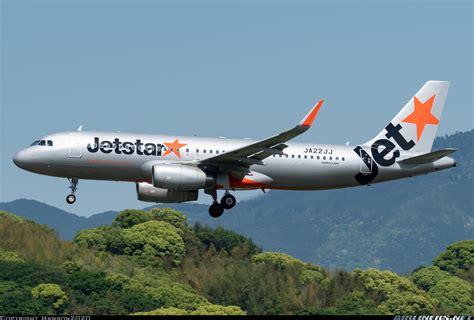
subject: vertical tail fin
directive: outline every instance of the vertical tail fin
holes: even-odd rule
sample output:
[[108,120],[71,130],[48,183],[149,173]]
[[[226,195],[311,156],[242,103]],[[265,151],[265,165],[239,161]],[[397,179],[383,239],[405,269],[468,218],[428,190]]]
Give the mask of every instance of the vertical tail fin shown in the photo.
[[424,85],[408,102],[402,109],[378,135],[370,141],[365,144],[372,145],[381,139],[393,138],[402,149],[417,152],[430,152],[435,138],[438,126],[439,125],[449,86],[449,82],[445,81],[427,81]]

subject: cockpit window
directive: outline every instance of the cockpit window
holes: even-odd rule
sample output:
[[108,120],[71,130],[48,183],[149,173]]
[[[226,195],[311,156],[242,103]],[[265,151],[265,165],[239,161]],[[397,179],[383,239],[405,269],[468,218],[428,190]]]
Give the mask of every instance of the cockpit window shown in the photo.
[[53,146],[53,141],[51,140],[36,140],[38,141],[34,141],[31,145],[32,146],[38,145],[39,146],[46,146],[50,147]]

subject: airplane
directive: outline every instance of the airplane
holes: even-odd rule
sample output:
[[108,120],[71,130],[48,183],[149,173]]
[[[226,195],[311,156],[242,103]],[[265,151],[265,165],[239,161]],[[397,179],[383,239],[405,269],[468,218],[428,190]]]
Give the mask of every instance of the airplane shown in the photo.
[[[14,155],[13,160],[18,167],[39,174],[65,178],[69,180],[71,192],[66,198],[69,204],[74,204],[79,179],[127,181],[136,183],[137,200],[160,203],[178,203],[198,200],[198,190],[204,190],[213,200],[208,212],[215,219],[236,205],[236,198],[229,192],[238,190],[269,189],[292,190],[323,190],[367,185],[429,173],[457,166],[456,161],[448,155],[458,150],[453,148],[431,151],[449,87],[448,81],[427,81],[390,122],[370,141],[354,146],[288,142],[310,129],[323,103],[321,99],[294,128],[262,140],[210,138],[180,136],[82,131],[82,126],[76,131],[46,135]],[[217,190],[224,190],[224,196],[218,201]]]

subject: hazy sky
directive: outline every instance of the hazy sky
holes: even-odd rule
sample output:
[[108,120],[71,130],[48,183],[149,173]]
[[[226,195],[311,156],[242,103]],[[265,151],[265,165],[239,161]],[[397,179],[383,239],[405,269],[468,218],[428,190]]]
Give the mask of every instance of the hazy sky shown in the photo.
[[[189,135],[263,138],[291,127],[302,118],[315,101],[322,98],[326,101],[313,128],[297,140],[329,143],[364,142],[376,134],[427,80],[451,80],[451,85],[438,135],[473,128],[472,83],[473,67],[473,7],[471,1],[278,1],[243,1],[239,2],[169,1],[1,1],[1,141],[0,202],[21,198],[32,198],[85,216],[105,210],[147,206],[136,200],[134,185],[130,183],[80,181],[77,203],[70,207],[64,200],[69,191],[66,180],[33,174],[16,168],[10,159],[14,153],[47,133],[74,130],[81,124],[85,130],[123,131]],[[200,202],[210,202],[210,197],[203,196]],[[237,193],[241,199],[246,193]]]

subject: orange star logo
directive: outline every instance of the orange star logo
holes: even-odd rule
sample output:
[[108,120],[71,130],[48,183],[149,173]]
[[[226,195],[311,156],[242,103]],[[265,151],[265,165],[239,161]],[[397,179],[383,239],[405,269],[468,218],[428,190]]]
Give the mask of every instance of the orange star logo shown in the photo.
[[172,152],[179,158],[181,158],[180,151],[179,153],[179,148],[186,146],[187,144],[180,144],[177,138],[175,141],[171,143],[167,142],[164,142],[166,149],[165,154],[164,152],[163,157],[171,153]]
[[414,111],[403,120],[401,121],[408,123],[416,124],[417,132],[417,141],[419,141],[421,137],[425,127],[427,124],[438,125],[439,121],[431,112],[431,111],[435,97],[434,95],[423,103],[415,96],[414,99]]

